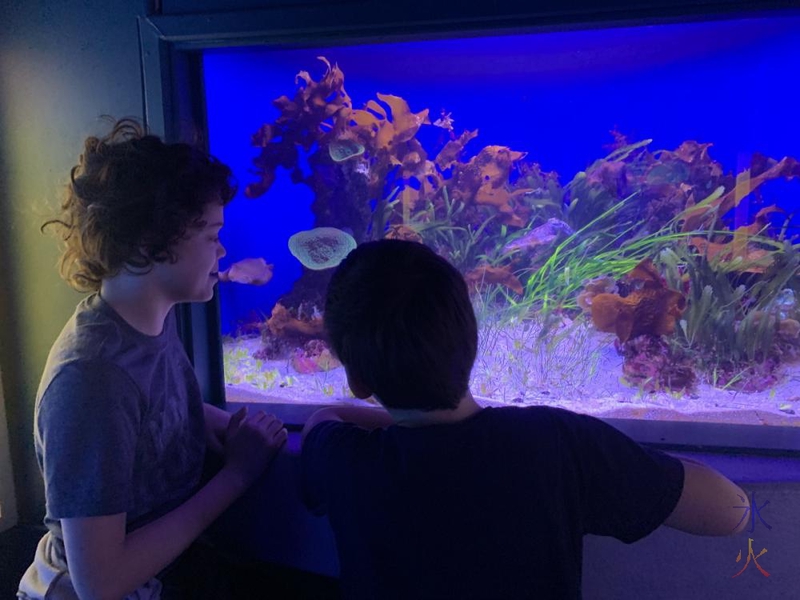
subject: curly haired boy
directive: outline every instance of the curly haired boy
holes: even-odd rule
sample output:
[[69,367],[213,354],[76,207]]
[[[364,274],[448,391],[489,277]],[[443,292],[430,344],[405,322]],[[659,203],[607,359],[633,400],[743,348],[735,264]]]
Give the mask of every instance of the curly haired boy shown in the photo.
[[[165,587],[159,577],[264,470],[288,438],[281,421],[262,412],[249,415],[244,410],[232,415],[203,402],[198,382],[176,331],[175,304],[209,301],[218,278],[218,261],[226,253],[218,238],[224,219],[223,210],[234,194],[229,167],[187,144],[166,144],[131,120],[120,120],[106,137],[88,137],[78,165],[73,168],[60,216],[43,224],[43,229],[54,229],[65,243],[60,262],[60,274],[74,289],[91,292],[78,306],[51,349],[36,398],[34,435],[36,454],[45,482],[47,532],[39,544],[34,561],[23,577],[18,594],[22,598],[136,598],[185,597],[185,593]],[[206,450],[220,453],[225,465],[206,482],[201,477]]]

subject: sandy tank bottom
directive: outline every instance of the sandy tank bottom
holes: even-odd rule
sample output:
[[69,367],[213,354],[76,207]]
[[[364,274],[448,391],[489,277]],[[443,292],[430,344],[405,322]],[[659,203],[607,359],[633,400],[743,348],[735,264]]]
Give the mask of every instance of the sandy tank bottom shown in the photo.
[[[691,393],[646,392],[627,385],[622,380],[622,358],[613,345],[614,337],[582,326],[555,333],[547,348],[536,342],[537,328],[527,323],[500,327],[482,327],[478,355],[472,375],[471,390],[480,404],[488,406],[518,405],[548,405],[600,417],[668,421],[713,422],[733,424],[800,426],[800,364],[784,365],[779,383],[766,391],[747,393],[698,383]],[[259,337],[242,337],[223,343],[227,402],[294,404],[298,405],[371,404],[354,398],[348,388],[343,368],[311,374],[298,373],[287,360],[257,360],[253,355],[261,346]]]

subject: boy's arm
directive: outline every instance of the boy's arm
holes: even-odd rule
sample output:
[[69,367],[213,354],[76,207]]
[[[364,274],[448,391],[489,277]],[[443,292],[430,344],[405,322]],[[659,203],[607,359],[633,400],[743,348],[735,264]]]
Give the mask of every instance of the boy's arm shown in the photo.
[[362,428],[371,430],[392,425],[394,421],[386,410],[382,408],[360,407],[341,406],[337,407],[327,407],[319,410],[312,414],[306,422],[301,435],[301,443],[305,441],[307,434],[318,424],[324,421],[340,421],[352,423]]
[[121,598],[147,582],[174,560],[235,500],[240,496],[261,473],[286,441],[286,432],[280,421],[260,412],[247,418],[244,409],[231,418],[226,435],[226,464],[208,483],[179,507],[131,533],[126,535],[126,513],[106,516],[61,519],[68,562],[73,585],[81,599]]
[[208,447],[218,454],[224,453],[225,436],[229,422],[230,422],[231,414],[213,405],[204,402],[203,406],[206,436],[206,440]]
[[61,519],[72,582],[80,598],[95,600],[121,598],[144,584],[179,556],[245,489],[241,482],[223,470],[211,479],[200,491],[181,506],[157,520],[126,536],[126,513],[106,516]]
[[693,534],[713,536],[739,533],[747,525],[747,519],[743,518],[750,504],[746,493],[737,485],[715,470],[700,462],[684,457],[677,457],[684,465],[684,481],[683,490],[675,508],[663,524],[669,527]]

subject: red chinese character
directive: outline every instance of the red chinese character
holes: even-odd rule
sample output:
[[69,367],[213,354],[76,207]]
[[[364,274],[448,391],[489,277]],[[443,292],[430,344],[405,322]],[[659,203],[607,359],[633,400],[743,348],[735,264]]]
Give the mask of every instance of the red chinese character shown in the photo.
[[[757,555],[753,554],[752,544],[753,540],[752,538],[748,538],[748,554],[746,562],[742,569],[739,572],[732,576],[732,578],[739,576],[746,569],[749,564],[752,556],[753,561],[758,569],[765,577],[769,577],[770,574],[763,569],[757,562],[757,558],[760,557],[767,552],[767,548],[763,548],[761,552]],[[737,564],[741,559],[741,550],[740,550],[736,560]]]

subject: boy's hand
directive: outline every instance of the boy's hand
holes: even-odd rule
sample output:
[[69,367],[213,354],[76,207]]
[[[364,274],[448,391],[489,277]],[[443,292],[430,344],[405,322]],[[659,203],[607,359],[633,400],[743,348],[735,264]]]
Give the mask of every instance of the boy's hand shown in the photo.
[[273,415],[260,411],[252,415],[247,415],[247,407],[243,407],[232,415],[227,428],[225,446],[226,468],[236,474],[246,488],[263,472],[285,443],[288,438],[288,434],[281,421]]

